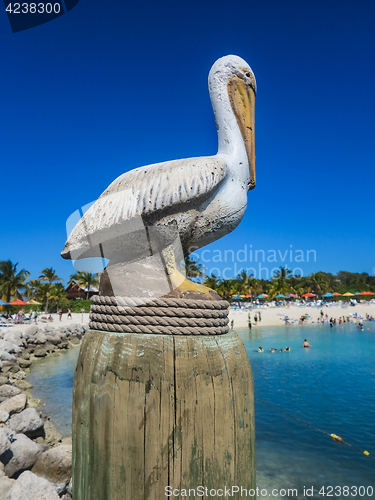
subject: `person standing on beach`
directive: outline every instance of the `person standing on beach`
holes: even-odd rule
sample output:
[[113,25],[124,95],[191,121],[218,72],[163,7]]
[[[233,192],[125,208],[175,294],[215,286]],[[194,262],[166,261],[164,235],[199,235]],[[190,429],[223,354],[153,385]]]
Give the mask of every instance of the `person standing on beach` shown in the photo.
[[254,317],[255,327],[257,325],[258,317],[256,313]]
[[60,308],[58,312],[59,316],[59,321],[63,320],[62,319],[62,311]]
[[67,319],[70,319],[68,318],[72,319],[72,316],[71,311],[72,310],[68,309],[67,314]]
[[259,319],[259,322],[261,322],[261,315],[260,311],[258,315]]
[[234,321],[232,318],[231,323],[231,328],[233,331],[234,327]]

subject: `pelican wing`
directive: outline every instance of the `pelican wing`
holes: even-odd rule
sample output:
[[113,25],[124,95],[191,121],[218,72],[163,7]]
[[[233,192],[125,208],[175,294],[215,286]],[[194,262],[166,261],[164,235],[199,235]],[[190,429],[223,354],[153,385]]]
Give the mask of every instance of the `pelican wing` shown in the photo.
[[124,233],[129,231],[130,226],[134,226],[132,230],[136,230],[138,225],[142,225],[141,216],[170,209],[175,206],[187,204],[199,198],[209,196],[223,180],[226,174],[226,164],[222,159],[215,157],[197,157],[166,162],[150,165],[132,170],[118,177],[104,192],[83,216],[71,232],[61,256],[68,258],[77,258],[96,255],[100,256],[98,245],[109,237],[115,229],[118,235],[122,233],[121,227],[125,224],[129,227]]

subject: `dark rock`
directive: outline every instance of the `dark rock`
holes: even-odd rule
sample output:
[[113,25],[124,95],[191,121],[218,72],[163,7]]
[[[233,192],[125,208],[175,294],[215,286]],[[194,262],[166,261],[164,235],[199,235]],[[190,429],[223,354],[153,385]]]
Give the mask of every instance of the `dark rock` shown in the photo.
[[16,361],[16,358],[11,355],[8,356],[12,356],[13,359],[8,361],[3,361],[3,364],[2,371],[4,374],[11,373],[16,373],[21,370],[20,369],[20,368]]
[[0,351],[0,359],[2,362],[2,367],[6,366],[6,363],[9,362],[13,362],[16,360],[15,356],[5,351]]
[[9,419],[10,417],[8,412],[4,410],[1,410],[0,413],[0,423],[6,423]]
[[54,345],[58,344],[61,340],[61,339],[60,335],[56,334],[56,335],[47,334],[46,337],[47,342],[52,344]]
[[47,351],[49,353],[55,352],[56,348],[52,343],[47,342],[44,346],[44,347]]
[[27,408],[20,413],[14,416],[10,419],[9,426],[16,434],[22,433],[30,437],[36,434],[37,432],[42,430],[44,424],[42,420],[34,408]]
[[33,385],[31,384],[25,380],[17,380],[19,381],[15,381],[15,386],[22,390],[22,391],[27,390],[33,388]]
[[29,350],[24,349],[21,354],[21,355],[24,360],[28,360],[30,359],[30,355],[28,351]]
[[49,446],[54,446],[60,443],[62,439],[62,437],[55,427],[53,425],[49,420],[45,420],[44,423],[44,435],[45,443]]
[[69,345],[69,341],[68,340],[64,340],[62,341],[57,345],[58,349],[68,349]]
[[[32,362],[30,359],[19,359],[18,361],[19,367],[23,369],[28,368],[31,366]],[[28,352],[29,358],[30,356]]]
[[10,449],[12,442],[14,441],[15,433],[11,430],[7,428],[0,428],[0,456],[2,456],[6,451]]
[[34,356],[39,357],[45,357],[47,355],[48,351],[44,346],[39,346],[35,348],[34,353],[33,351]]
[[72,446],[66,445],[60,445],[46,451],[39,456],[38,459],[32,469],[31,471],[53,483],[60,483],[67,482],[70,480],[72,473]]
[[1,386],[0,387],[0,397],[10,398],[14,396],[16,396],[21,393],[20,389],[16,387],[6,384]]
[[10,377],[12,380],[12,382],[16,380],[24,380],[27,376],[26,372],[22,370],[20,370],[15,373],[11,373],[10,376]]
[[7,453],[2,456],[6,457],[9,453],[9,460],[2,461],[5,465],[4,471],[7,476],[11,477],[21,471],[28,469],[34,465],[38,458],[44,452],[44,447],[41,445],[34,442],[23,434],[17,434]]

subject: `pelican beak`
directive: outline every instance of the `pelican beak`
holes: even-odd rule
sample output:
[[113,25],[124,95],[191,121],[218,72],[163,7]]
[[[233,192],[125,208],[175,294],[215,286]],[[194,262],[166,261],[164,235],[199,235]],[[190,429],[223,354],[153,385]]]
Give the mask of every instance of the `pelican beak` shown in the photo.
[[228,94],[232,109],[237,121],[244,143],[247,155],[249,168],[249,173],[248,190],[254,189],[256,184],[255,173],[255,137],[254,133],[255,121],[255,78],[253,74],[251,80],[247,81],[234,74],[228,81]]

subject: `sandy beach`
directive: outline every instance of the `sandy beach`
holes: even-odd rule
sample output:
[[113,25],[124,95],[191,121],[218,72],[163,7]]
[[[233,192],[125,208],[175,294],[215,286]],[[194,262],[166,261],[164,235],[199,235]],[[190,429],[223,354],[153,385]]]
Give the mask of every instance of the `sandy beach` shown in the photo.
[[[354,315],[362,315],[364,319],[367,313],[375,317],[375,304],[370,302],[363,304],[358,304],[353,307],[338,303],[331,306],[316,307],[308,306],[299,306],[293,303],[288,306],[279,307],[275,307],[264,305],[250,309],[229,307],[229,321],[234,320],[234,328],[242,328],[248,326],[248,314],[250,311],[253,325],[255,328],[254,316],[260,312],[262,321],[258,321],[256,327],[275,326],[284,326],[284,319],[286,314],[289,318],[292,326],[298,324],[299,318],[303,315],[308,315],[309,319],[303,324],[315,324],[320,314],[322,308],[325,317],[326,313],[329,318],[334,318],[338,321],[340,317]],[[47,325],[51,326],[54,328],[65,327],[74,324],[83,324],[87,325],[89,322],[89,313],[72,313],[72,319],[68,319],[64,313],[60,322],[57,313],[51,315],[55,321],[42,322],[39,318],[38,326],[42,328]],[[36,323],[32,323],[20,324],[14,325],[14,328],[6,328],[7,330],[16,329],[22,332]],[[42,313],[39,317],[40,319],[43,315]]]
[[[37,326],[42,329],[47,325],[53,327],[53,328],[66,327],[73,324],[83,324],[87,325],[89,322],[89,313],[72,313],[72,318],[67,319],[67,313],[63,313],[61,321],[59,321],[59,317],[57,313],[52,313],[53,321],[43,321],[40,319],[44,316],[50,316],[46,314],[39,312],[39,314]],[[15,324],[11,323],[11,326],[5,327],[0,327],[0,331],[6,331],[17,330],[23,332],[31,326],[35,326],[35,321],[28,321],[22,324]]]
[[298,324],[299,318],[303,315],[308,315],[310,318],[303,324],[315,324],[320,316],[320,311],[323,310],[324,316],[327,314],[329,318],[334,318],[338,321],[340,317],[346,317],[357,313],[358,316],[362,315],[364,319],[367,314],[375,316],[375,304],[368,302],[364,304],[357,304],[354,307],[338,303],[331,306],[316,307],[310,306],[299,306],[295,304],[290,304],[289,306],[279,307],[262,306],[251,309],[240,309],[231,307],[229,311],[229,317],[230,321],[234,320],[234,328],[248,327],[248,313],[251,312],[252,323],[254,326],[254,315],[261,312],[261,322],[258,321],[256,328],[268,326],[283,326],[285,315],[287,315],[291,321],[291,325]]

